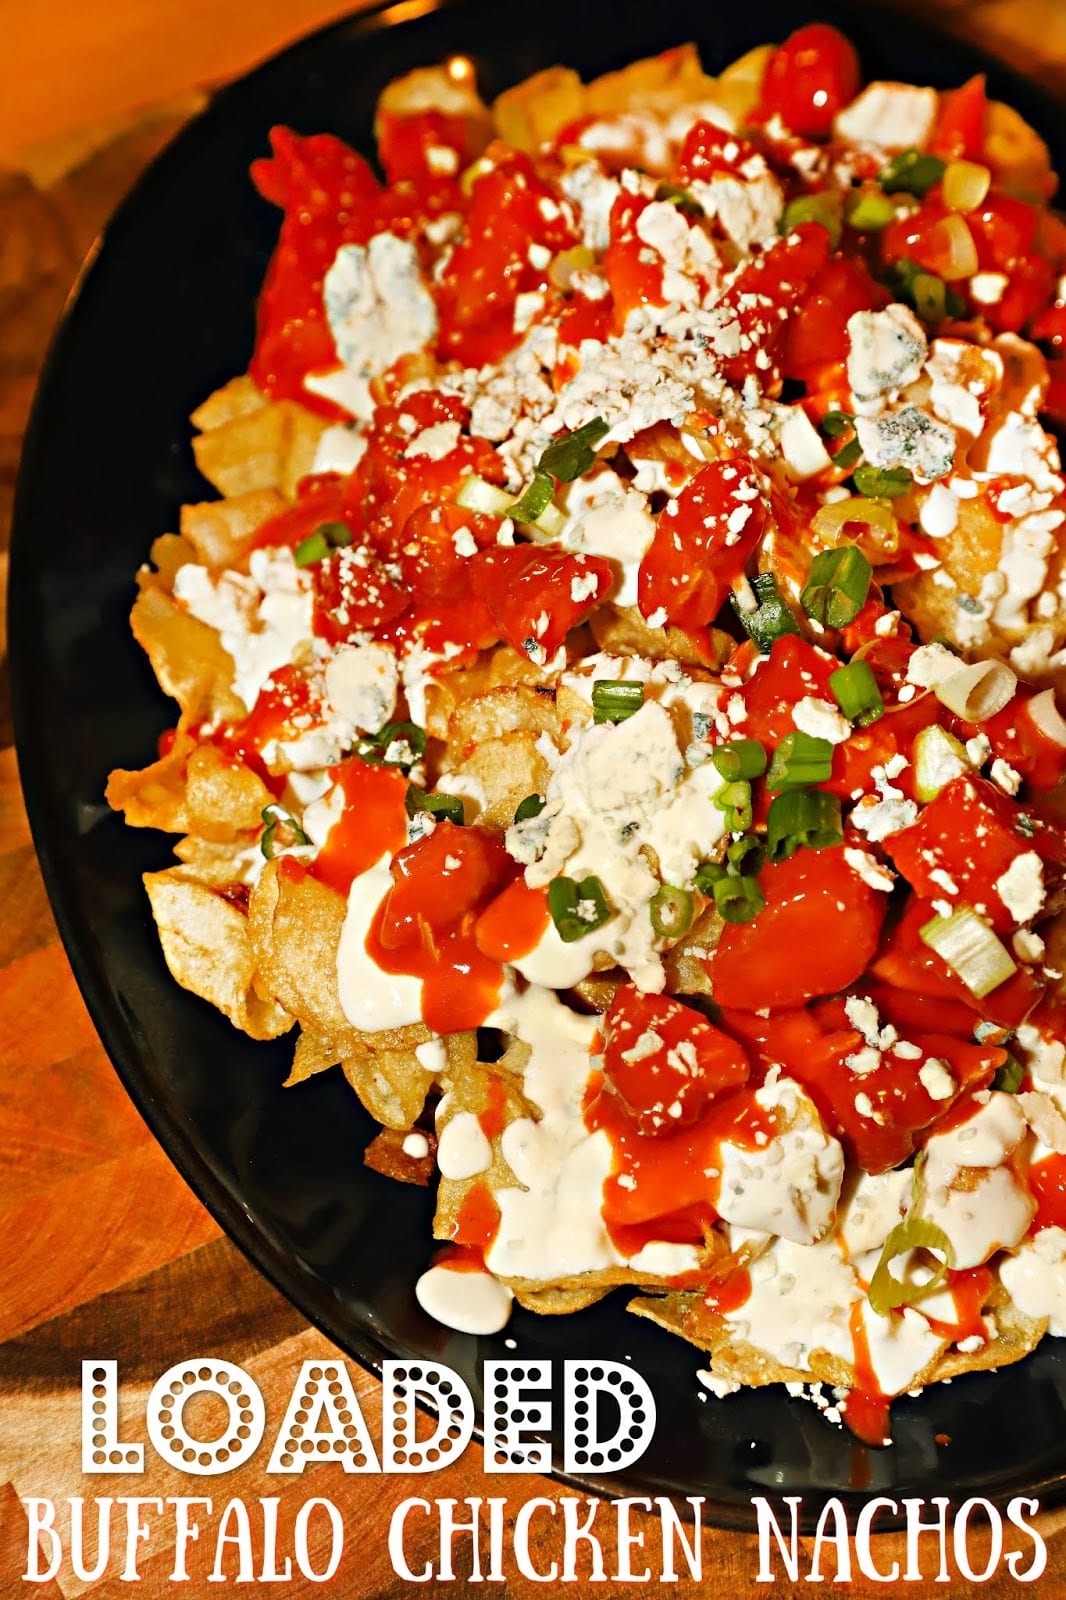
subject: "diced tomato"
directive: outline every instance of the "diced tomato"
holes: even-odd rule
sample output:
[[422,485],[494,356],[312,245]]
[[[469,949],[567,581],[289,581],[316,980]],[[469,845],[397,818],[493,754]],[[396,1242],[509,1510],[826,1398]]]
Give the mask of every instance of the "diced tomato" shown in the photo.
[[401,115],[380,109],[377,118],[378,156],[389,185],[394,186],[404,182],[424,182],[428,175],[447,179],[447,172],[439,172],[442,151],[454,151],[455,161],[451,174],[452,180],[467,159],[470,141],[465,118],[437,110],[430,110]]
[[[778,1061],[808,1091],[829,1131],[843,1144],[847,1158],[873,1175],[888,1170],[906,1160],[964,1093],[986,1086],[1006,1055],[999,1047],[975,1045],[953,1036],[934,1033],[906,1036],[921,1053],[907,1058],[885,1051],[875,1062],[862,1055],[865,1041],[848,1019],[841,999],[809,1010],[790,1010],[768,1018],[727,1008],[722,1015],[722,1025],[744,1043],[754,1061],[766,1066]],[[934,1099],[920,1080],[920,1071],[930,1058],[945,1063],[956,1089],[942,1100]],[[862,1071],[857,1073],[848,1058],[858,1058]]]
[[930,151],[949,161],[962,159],[983,163],[987,115],[987,100],[985,74],[977,74],[960,87],[943,95],[938,119],[928,146]]
[[722,174],[735,174],[747,161],[758,157],[760,153],[754,144],[716,123],[700,119],[693,124],[682,145],[675,170],[675,180],[682,188],[695,180],[708,181]]
[[815,850],[800,847],[790,859],[764,867],[757,881],[767,904],[751,922],[725,925],[718,944],[706,964],[718,1005],[754,1011],[760,1008],[781,1009],[796,1006],[815,996],[834,993],[859,979],[876,950],[887,896],[873,889],[847,865],[841,847]]
[[768,747],[775,745],[795,728],[792,713],[794,706],[805,697],[811,696],[833,702],[828,680],[839,664],[835,657],[795,635],[786,635],[774,641],[769,656],[760,661],[757,669],[739,692],[745,711],[744,721],[738,724],[738,733],[758,740]]
[[1042,793],[1056,789],[1066,773],[1066,748],[1044,733],[1030,713],[1030,707],[1038,691],[1019,683],[1018,690],[1005,708],[979,725],[954,719],[947,723],[965,742],[981,732],[989,738],[994,755],[1004,760],[1023,777],[1032,790]]
[[666,299],[663,284],[663,258],[640,238],[637,227],[640,216],[651,202],[647,197],[622,189],[613,203],[609,220],[610,242],[603,258],[603,272],[610,286],[613,309],[613,331],[620,333],[630,311],[645,304],[662,306]]
[[638,579],[639,606],[645,618],[665,610],[667,622],[694,631],[712,623],[733,580],[740,576],[750,555],[757,548],[767,523],[767,505],[749,457],[739,455],[727,461],[715,460],[704,466],[660,515],[653,541],[642,561]]
[[882,309],[892,299],[887,290],[875,281],[861,260],[834,258],[814,277],[804,298],[787,324],[783,347],[782,370],[786,377],[804,381],[828,365],[844,366],[850,345],[847,329],[848,319],[857,311]]
[[757,118],[765,122],[776,113],[792,132],[814,139],[829,137],[835,116],[856,97],[860,81],[859,62],[853,46],[837,29],[822,23],[812,23],[795,30],[770,57],[761,89]]
[[525,654],[541,659],[554,655],[569,631],[588,616],[615,583],[615,573],[609,562],[599,557],[579,556],[531,545],[496,546],[475,556],[471,579],[474,592],[485,600],[503,639]]
[[[739,387],[750,373],[757,373],[761,387],[772,389],[780,380],[781,352],[794,309],[829,261],[831,243],[827,229],[817,223],[802,223],[758,256],[742,264],[721,302],[723,310],[731,311],[739,329],[739,352],[721,357],[722,370],[729,382]],[[755,365],[757,352],[762,366]]]
[[973,907],[999,933],[1009,933],[1032,918],[1017,918],[1000,895],[997,883],[1022,854],[1061,850],[1061,832],[1056,826],[1022,818],[1021,808],[985,781],[964,773],[945,785],[924,808],[915,824],[891,835],[883,842],[885,850],[897,868],[921,897]]
[[724,1089],[736,1087],[748,1078],[747,1056],[737,1043],[677,998],[642,993],[633,983],[620,984],[602,1023],[604,1071],[606,1080],[642,1134],[659,1135],[692,1123],[700,1116],[708,1099]]
[[477,367],[497,361],[522,338],[514,327],[514,306],[519,293],[541,289],[547,286],[547,260],[537,266],[537,250],[547,250],[549,258],[579,242],[568,223],[566,210],[557,204],[549,187],[541,180],[528,156],[500,148],[500,160],[473,183],[466,229],[448,259],[436,292],[440,317],[438,352],[442,359],[459,358],[465,365]]
[[325,317],[323,279],[342,244],[365,243],[383,225],[383,193],[366,161],[340,140],[325,134],[302,138],[283,126],[271,130],[272,157],[252,163],[252,178],[264,198],[285,209],[280,235],[259,300],[256,344],[249,370],[257,386],[272,398],[292,398],[330,418],[344,416],[336,406],[304,389],[303,378],[312,372],[329,370],[337,364],[336,348]]
[[1014,1028],[1024,1021],[1041,999],[1044,988],[1031,969],[1020,967],[1011,978],[980,999],[976,998],[964,982],[920,936],[920,930],[938,915],[931,901],[912,896],[908,899],[902,914],[883,939],[879,950],[870,964],[868,977],[909,992],[958,1000],[973,1009],[975,1015],[1007,1028]]

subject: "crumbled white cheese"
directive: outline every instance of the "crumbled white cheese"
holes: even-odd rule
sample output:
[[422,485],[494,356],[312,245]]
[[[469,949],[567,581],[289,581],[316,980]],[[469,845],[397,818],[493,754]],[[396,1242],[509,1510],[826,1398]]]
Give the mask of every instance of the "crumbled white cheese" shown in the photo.
[[1044,903],[1045,891],[1042,860],[1035,851],[1028,851],[1015,857],[1010,866],[996,881],[995,889],[1006,909],[1018,924],[1023,925],[1030,923],[1038,916]]

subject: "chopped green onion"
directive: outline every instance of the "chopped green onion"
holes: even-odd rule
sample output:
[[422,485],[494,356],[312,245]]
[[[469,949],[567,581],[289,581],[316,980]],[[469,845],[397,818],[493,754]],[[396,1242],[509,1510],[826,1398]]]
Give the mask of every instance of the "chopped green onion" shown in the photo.
[[1018,1093],[1025,1075],[1025,1067],[1017,1058],[1008,1053],[1006,1062],[994,1073],[990,1088],[1012,1094]]
[[[944,1230],[931,1221],[909,1215],[888,1234],[869,1286],[868,1297],[871,1307],[878,1315],[885,1316],[892,1310],[912,1305],[934,1293],[942,1284],[955,1259],[954,1247]],[[942,1258],[928,1280],[921,1284],[893,1277],[890,1268],[894,1259],[916,1249],[933,1251]]]
[[460,797],[442,793],[429,794],[412,784],[408,786],[405,801],[405,808],[408,816],[413,818],[419,814],[428,814],[438,820],[447,821],[460,826],[464,823],[463,803]]
[[662,885],[650,900],[649,911],[652,927],[658,937],[668,939],[680,939],[691,929],[694,915],[694,903],[692,894],[681,888],[670,885]]
[[848,442],[832,456],[832,465],[841,471],[847,471],[853,468],[862,456],[862,445],[856,436]]
[[580,427],[552,441],[542,454],[537,467],[537,474],[546,473],[563,482],[570,482],[580,477],[591,468],[596,458],[595,447],[609,431],[609,424],[601,417],[595,417]]
[[947,287],[942,279],[930,273],[918,273],[913,276],[910,287],[915,309],[921,320],[928,325],[935,325],[943,321],[947,313]]
[[913,487],[913,479],[911,474],[905,467],[883,468],[864,465],[856,467],[853,475],[855,486],[862,495],[874,498],[894,498],[906,493]]
[[906,193],[922,198],[943,176],[947,163],[938,156],[924,153],[912,148],[907,150],[892,158],[879,175],[878,181],[885,194]]
[[936,723],[920,730],[914,740],[914,786],[916,798],[923,803],[931,801],[947,783],[970,768],[964,745],[955,737]]
[[766,787],[770,793],[812,786],[826,781],[831,777],[833,754],[832,742],[797,729],[784,737],[775,750],[766,777]]
[[[426,743],[426,733],[421,727],[410,721],[386,723],[376,734],[361,736],[357,752],[361,760],[370,764],[408,766],[425,755]],[[410,749],[410,758],[387,760],[388,749],[395,743],[405,744]]]
[[842,197],[840,191],[822,191],[795,197],[785,207],[779,225],[779,233],[784,236],[801,224],[816,222],[829,232],[831,249],[836,249],[840,241],[841,231]]
[[619,723],[628,719],[642,706],[644,699],[644,685],[639,682],[615,680],[594,680],[592,690],[592,701],[595,724]]
[[965,313],[965,303],[961,296],[940,278],[928,272],[918,263],[908,258],[901,258],[893,263],[885,275],[885,280],[900,300],[912,306],[922,321],[928,325],[935,326],[947,316],[958,317]]
[[735,781],[725,784],[713,797],[713,804],[725,814],[725,826],[729,832],[744,832],[752,825],[752,808],[751,785],[745,781]]
[[853,723],[861,727],[868,726],[883,716],[885,709],[884,701],[873,672],[867,661],[859,659],[839,668],[830,675],[829,686],[844,716]]
[[872,568],[868,559],[858,547],[852,544],[844,544],[819,553],[812,562],[800,601],[809,617],[829,628],[842,628],[853,622],[865,603],[872,579]]
[[552,501],[555,490],[554,480],[548,475],[537,468],[531,482],[519,499],[510,504],[507,513],[514,521],[521,523],[532,523],[543,514]]
[[824,415],[818,425],[823,436],[831,439],[842,437],[853,429],[855,419],[852,414],[839,410],[831,410]]
[[610,907],[599,878],[591,875],[578,882],[565,876],[552,879],[548,887],[548,906],[552,920],[561,939],[567,943],[573,942],[607,923],[614,914]]
[[719,773],[728,783],[741,779],[749,780],[762,776],[767,770],[767,754],[761,743],[753,739],[735,739],[712,750],[710,759]]
[[840,799],[825,791],[812,789],[786,790],[772,801],[767,814],[767,846],[770,862],[777,863],[790,858],[800,846],[817,849],[833,847],[843,843]]
[[726,922],[739,924],[753,920],[765,906],[765,898],[754,878],[747,876],[727,876],[716,883],[712,889],[716,908]]
[[1009,979],[1017,969],[1016,964],[991,928],[970,907],[961,907],[947,917],[937,916],[919,929],[919,936],[961,979],[976,998],[981,998]]
[[705,214],[705,209],[689,190],[666,182],[660,182],[656,188],[654,198],[658,201],[667,201],[675,205],[680,212],[695,218],[702,218]]
[[750,581],[758,602],[754,608],[746,609],[738,600],[735,594],[731,596],[731,603],[741,625],[762,654],[769,654],[775,639],[791,634],[799,635],[800,629],[789,605],[778,593],[775,579],[772,574],[760,574]]
[[327,557],[335,549],[350,546],[352,542],[352,532],[344,522],[330,522],[321,524],[296,545],[294,552],[294,563],[299,567],[305,567],[316,564]]
[[520,802],[514,814],[514,822],[519,823],[536,817],[543,811],[545,804],[545,798],[536,792],[528,796]]
[[885,194],[869,190],[863,190],[853,195],[845,206],[845,219],[849,227],[860,232],[875,232],[881,230],[894,220],[897,208]]
[[[266,825],[260,839],[260,846],[263,856],[268,860],[295,846],[308,846],[310,842],[309,838],[290,813],[276,803],[271,803],[261,811],[261,819]],[[279,841],[277,835],[279,827],[293,837]]]
[[701,893],[708,896],[712,895],[716,883],[730,874],[730,869],[725,863],[705,861],[701,863],[697,869],[694,878],[694,886]]
[[754,834],[747,834],[732,842],[727,849],[726,856],[729,872],[746,876],[755,876],[761,871],[766,859],[766,850],[764,845]]
[[456,504],[471,511],[504,517],[511,514],[513,497],[506,491],[476,475],[469,475],[462,483],[456,496]]

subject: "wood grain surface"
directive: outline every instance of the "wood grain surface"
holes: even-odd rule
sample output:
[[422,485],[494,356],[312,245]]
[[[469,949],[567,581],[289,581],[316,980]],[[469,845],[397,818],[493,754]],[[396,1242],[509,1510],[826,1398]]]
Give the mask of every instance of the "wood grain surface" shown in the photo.
[[[560,1557],[559,1486],[540,1478],[485,1476],[479,1447],[434,1477],[347,1476],[331,1463],[292,1479],[265,1473],[266,1445],[245,1466],[205,1484],[161,1464],[149,1448],[143,1477],[83,1476],[81,1469],[79,1370],[83,1359],[113,1358],[121,1364],[123,1436],[144,1441],[144,1400],[157,1376],[175,1362],[212,1355],[239,1364],[257,1380],[275,1427],[303,1360],[338,1359],[338,1353],[245,1262],[179,1178],[138,1117],[107,1061],[77,992],[46,903],[19,791],[6,701],[6,660],[0,692],[0,1091],[0,1600],[35,1593],[52,1600],[84,1594],[103,1600],[124,1596],[125,1508],[116,1520],[118,1547],[96,1582],[74,1577],[67,1562],[54,1582],[27,1584],[27,1498],[212,1496],[217,1509],[237,1495],[254,1511],[261,1497],[276,1498],[283,1553],[300,1507],[311,1496],[329,1497],[345,1519],[346,1551],[336,1576],[322,1585],[299,1576],[270,1590],[295,1596],[377,1597],[458,1592],[463,1582],[410,1584],[394,1572],[385,1541],[392,1511],[406,1497],[504,1497],[507,1539],[524,1505],[546,1499],[532,1523],[531,1560],[541,1573]],[[7,552],[16,464],[36,375],[52,326],[97,229],[140,169],[202,98],[186,68],[166,80],[181,98],[125,121],[35,147],[20,167],[0,172],[0,550]],[[984,0],[943,6],[946,22],[982,36],[1053,83],[1062,83],[1066,46],[1066,6],[1059,0]],[[138,1547],[141,1600],[179,1593],[204,1596],[215,1555],[214,1533],[189,1546],[187,1586],[174,1588],[173,1515],[147,1507],[141,1514],[151,1536]],[[703,1578],[670,1585],[678,1596],[765,1594],[755,1538],[706,1530],[702,1542]],[[1048,1548],[1048,1568],[1028,1592],[1066,1597],[1066,1511],[1048,1511],[1038,1521]],[[594,1583],[585,1557],[570,1592],[615,1592],[618,1556],[609,1507],[601,1504],[596,1525],[605,1553],[606,1582]],[[419,1514],[410,1518],[407,1557],[415,1571],[439,1560],[436,1520]],[[373,1438],[377,1438],[380,1386],[351,1361],[348,1365]],[[504,1579],[491,1592],[523,1599],[545,1589],[507,1554]],[[907,1560],[902,1534],[875,1536],[873,1554],[882,1573]],[[647,1560],[658,1580],[657,1522],[637,1512],[632,1526],[647,1537],[647,1552],[633,1551],[634,1572]],[[980,1592],[996,1598],[1025,1588],[1001,1566]],[[962,1583],[933,1587],[937,1564],[926,1561],[925,1584],[907,1584],[910,1594],[961,1593]],[[853,1571],[847,1592],[869,1597],[886,1587]],[[982,1570],[985,1540],[976,1532],[968,1543],[972,1567]],[[771,1593],[808,1588],[788,1581],[779,1561]],[[469,1550],[459,1541],[455,1572],[469,1573]],[[239,1573],[236,1546],[228,1555],[229,1582]],[[836,1569],[829,1549],[820,1570],[830,1580]],[[806,1539],[801,1572],[807,1573],[814,1546]],[[323,1560],[320,1540],[311,1539],[311,1559]],[[263,1546],[253,1518],[256,1561]]]

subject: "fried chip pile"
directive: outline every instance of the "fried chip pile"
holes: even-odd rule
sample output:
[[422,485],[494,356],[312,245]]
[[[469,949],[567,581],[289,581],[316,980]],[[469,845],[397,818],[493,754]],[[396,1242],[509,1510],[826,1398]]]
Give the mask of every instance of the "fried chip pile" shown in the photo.
[[[630,1308],[707,1353],[706,1387],[829,1384],[845,1421],[879,1444],[893,1395],[1018,1359],[1066,1326],[1066,1129],[1064,929],[1066,725],[1056,705],[1066,658],[1065,489],[1052,425],[1064,417],[1066,229],[1047,203],[1056,183],[1040,137],[983,89],[866,83],[847,40],[818,24],[709,76],[688,45],[589,82],[555,66],[483,104],[464,58],[399,79],[382,94],[375,128],[385,181],[340,140],[277,129],[253,180],[284,214],[250,365],[193,413],[195,462],[219,496],[185,508],[139,575],[131,628],[179,715],[150,767],[112,773],[107,799],[131,824],[175,833],[177,864],[144,880],[170,972],[254,1039],[295,1036],[289,1088],[338,1067],[380,1128],[365,1160],[395,1180],[435,1185],[438,1253],[416,1288],[431,1315],[474,1334],[500,1330],[513,1304],[555,1315],[629,1288]],[[792,68],[800,54],[822,74],[813,100]]]

